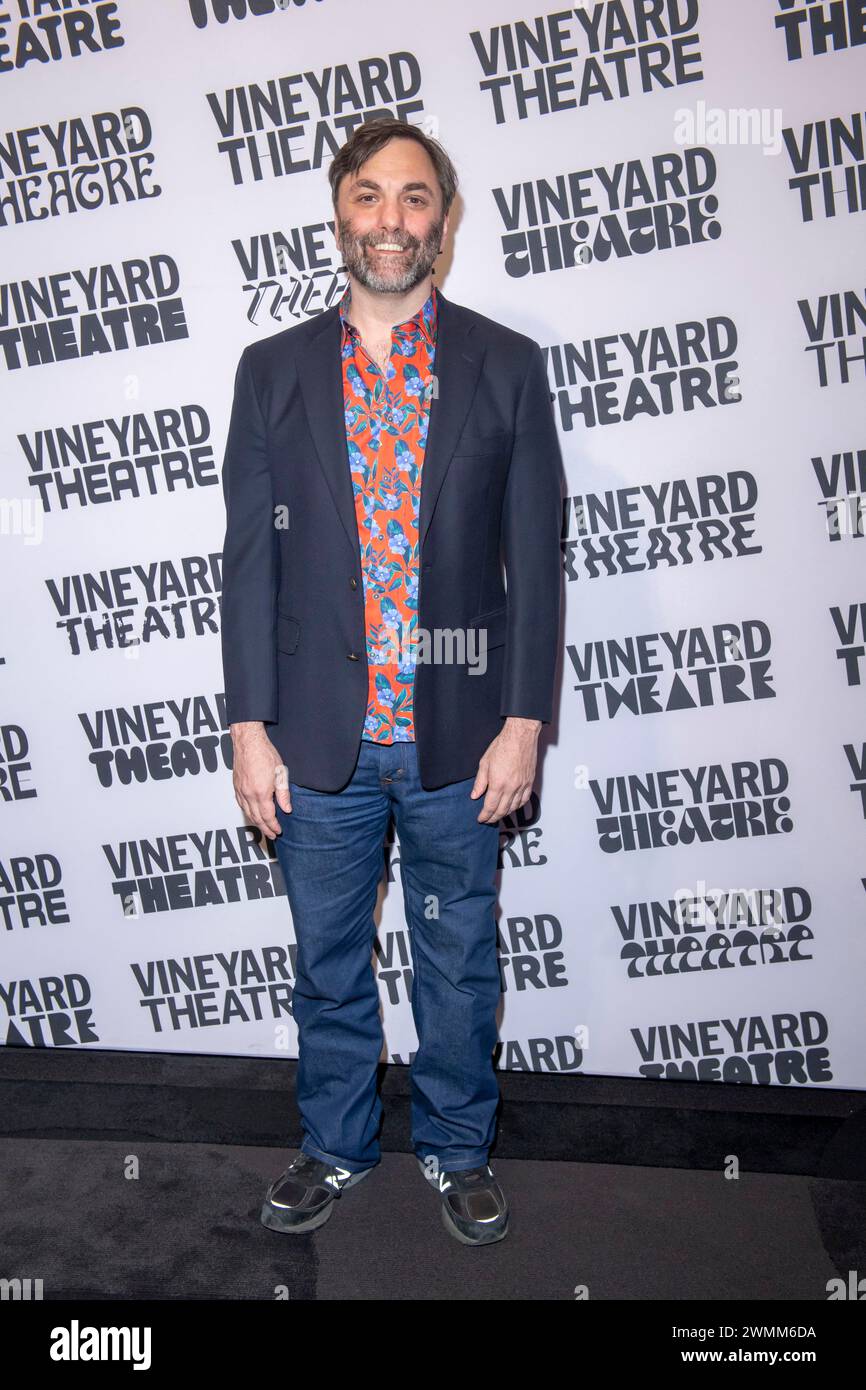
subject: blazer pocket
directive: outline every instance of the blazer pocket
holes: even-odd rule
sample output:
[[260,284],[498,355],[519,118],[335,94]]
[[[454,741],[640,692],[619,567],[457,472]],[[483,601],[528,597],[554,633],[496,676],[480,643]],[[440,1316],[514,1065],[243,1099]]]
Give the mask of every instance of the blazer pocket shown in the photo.
[[510,437],[504,430],[495,432],[475,435],[464,433],[457,442],[454,452],[455,457],[470,457],[501,456],[508,450]]
[[293,654],[298,644],[300,629],[300,623],[296,618],[278,612],[277,619],[277,649],[288,654]]
[[470,625],[472,629],[484,630],[487,649],[501,645],[506,641],[507,621],[507,604],[493,610],[489,610],[473,619]]

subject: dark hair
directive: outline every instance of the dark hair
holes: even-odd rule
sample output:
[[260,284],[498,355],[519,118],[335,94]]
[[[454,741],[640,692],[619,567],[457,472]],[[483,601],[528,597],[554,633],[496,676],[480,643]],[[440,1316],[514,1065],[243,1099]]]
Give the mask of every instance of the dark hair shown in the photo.
[[393,138],[408,138],[416,140],[427,152],[434,166],[443,199],[443,215],[448,213],[457,189],[457,173],[447,153],[437,140],[427,135],[417,126],[389,117],[378,117],[360,125],[338,151],[331,162],[328,173],[333,202],[336,207],[338,189],[342,178],[349,174],[356,174],[361,166]]

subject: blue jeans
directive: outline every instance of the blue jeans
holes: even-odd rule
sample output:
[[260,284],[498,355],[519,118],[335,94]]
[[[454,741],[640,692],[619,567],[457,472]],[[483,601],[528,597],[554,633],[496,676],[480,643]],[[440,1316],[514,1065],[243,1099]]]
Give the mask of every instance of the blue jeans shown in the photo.
[[379,744],[362,739],[357,765],[347,786],[333,794],[289,783],[293,811],[275,810],[282,829],[274,844],[285,881],[298,944],[293,1011],[299,1034],[297,1100],[302,1119],[304,1152],[355,1171],[373,1167],[380,1159],[378,1137],[382,1108],[375,1081],[384,1039],[378,988],[372,964],[377,894],[384,867],[383,842],[392,808],[400,847],[400,867],[413,964],[412,1009],[419,1044],[411,1068],[412,1147],[421,1160],[435,1155],[441,1172],[484,1165],[494,1134],[499,1091],[491,1054],[497,1039],[496,1012],[500,996],[495,916],[498,826],[476,821],[485,797],[469,799],[474,777],[430,791],[420,786],[415,742]]

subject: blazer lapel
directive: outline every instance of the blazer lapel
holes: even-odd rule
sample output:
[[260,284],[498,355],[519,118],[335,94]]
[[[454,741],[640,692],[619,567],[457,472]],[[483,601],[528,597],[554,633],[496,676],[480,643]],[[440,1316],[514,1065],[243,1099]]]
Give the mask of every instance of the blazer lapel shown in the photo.
[[485,350],[472,340],[474,326],[458,305],[452,304],[437,288],[438,300],[437,342],[434,361],[435,391],[430,403],[427,441],[421,475],[419,538],[422,546],[445,477],[475,392]]
[[358,550],[358,532],[345,427],[341,350],[341,324],[338,305],[320,315],[306,350],[302,348],[298,364],[298,373],[308,421],[319,461],[347,536],[354,550]]

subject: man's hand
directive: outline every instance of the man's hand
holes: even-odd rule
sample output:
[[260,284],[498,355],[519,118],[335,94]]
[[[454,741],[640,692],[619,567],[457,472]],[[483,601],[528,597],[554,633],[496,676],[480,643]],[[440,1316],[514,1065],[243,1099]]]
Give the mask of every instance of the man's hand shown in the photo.
[[530,797],[536,769],[538,736],[542,721],[509,716],[499,734],[491,743],[480,759],[478,771],[470,796],[474,798],[486,791],[484,804],[477,820],[481,822],[494,822],[520,808]]
[[275,796],[281,808],[287,813],[292,811],[287,772],[278,752],[267,736],[263,722],[236,723],[230,726],[233,743],[233,783],[237,802],[249,821],[256,825],[265,836],[274,839],[282,832],[273,806]]

